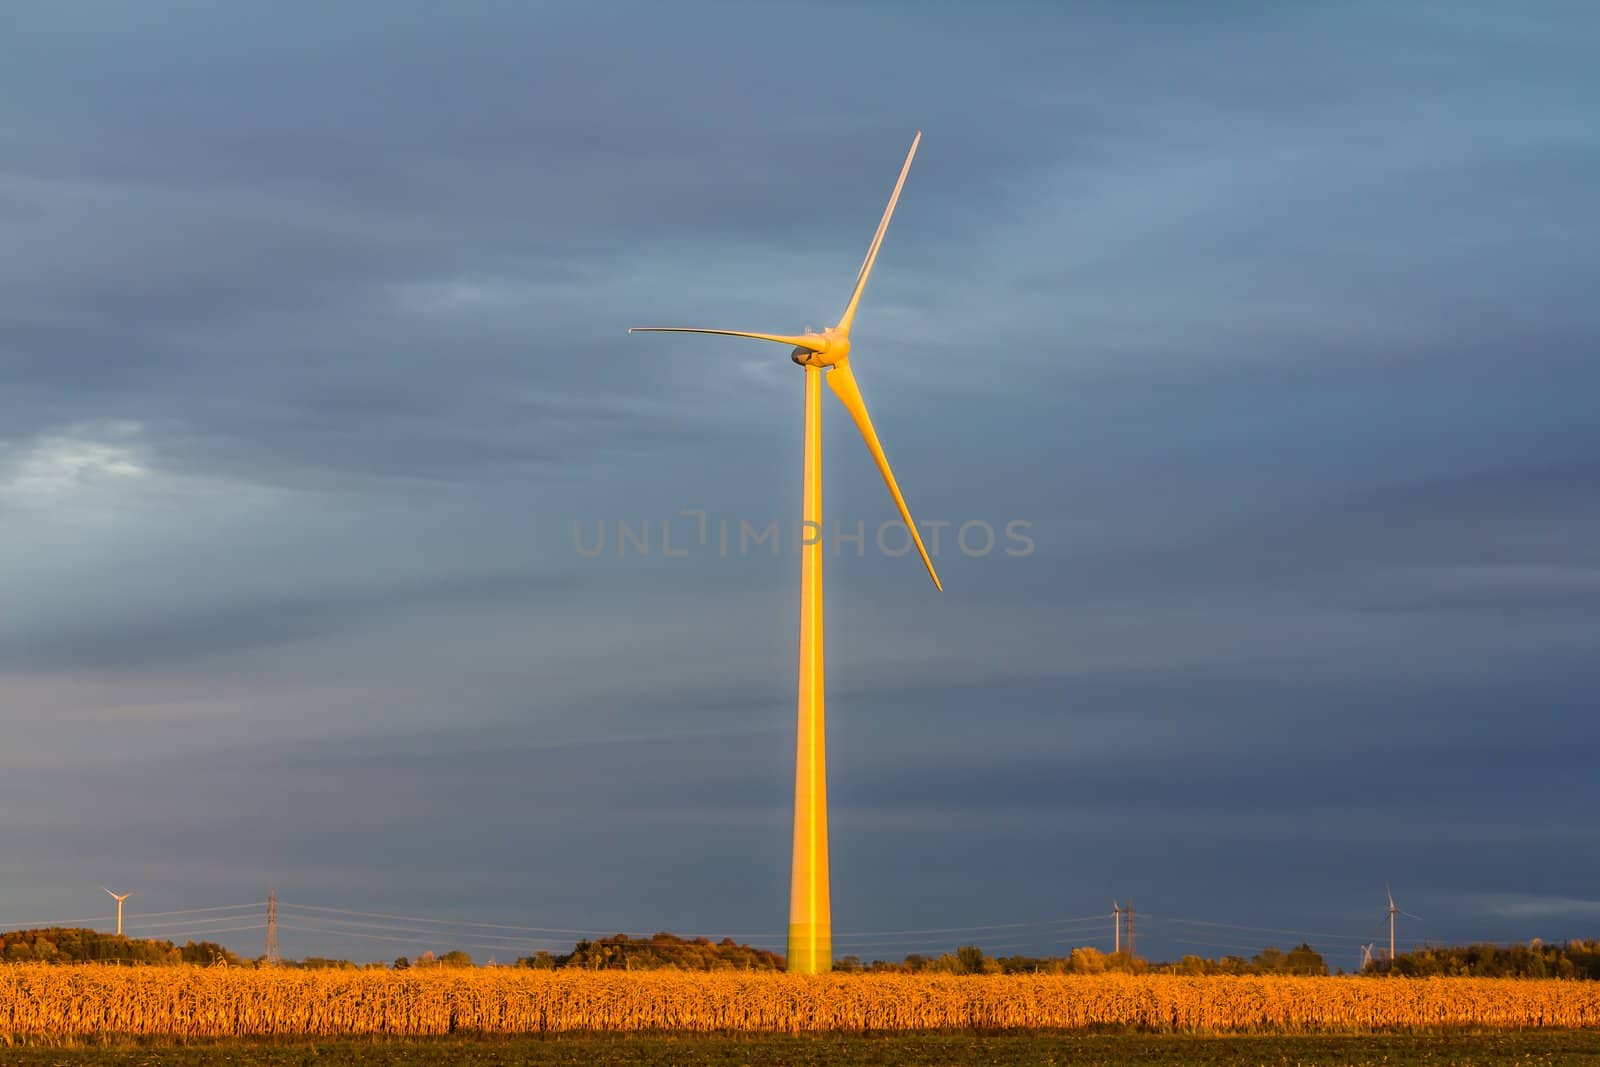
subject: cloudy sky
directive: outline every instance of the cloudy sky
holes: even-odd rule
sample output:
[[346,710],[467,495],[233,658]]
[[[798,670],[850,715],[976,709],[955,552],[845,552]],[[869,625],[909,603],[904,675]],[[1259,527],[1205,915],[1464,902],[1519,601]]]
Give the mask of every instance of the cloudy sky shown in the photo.
[[[1134,897],[1145,954],[1249,952],[1303,930],[1347,966],[1379,926],[1386,880],[1409,911],[1401,940],[1593,936],[1599,928],[1600,376],[1600,143],[1595,11],[1586,5],[1185,6],[727,5],[172,5],[11,6],[0,23],[0,926],[110,915],[100,884],[133,889],[129,929],[261,948],[260,908],[194,913],[280,894],[284,953],[384,957],[467,944],[479,958],[571,943],[570,930],[728,933],[780,948],[787,915],[797,561],[736,535],[798,517],[801,376],[777,345],[624,333],[634,323],[796,331],[836,319],[913,131],[925,136],[855,330],[855,369],[915,514],[942,527],[942,596],[878,529],[893,509],[842,409],[826,410],[829,517],[868,536],[829,558],[830,777],[837,950],[890,956],[967,941],[1038,953],[1108,938],[1111,899]],[[649,522],[650,552],[618,552],[617,525]]]

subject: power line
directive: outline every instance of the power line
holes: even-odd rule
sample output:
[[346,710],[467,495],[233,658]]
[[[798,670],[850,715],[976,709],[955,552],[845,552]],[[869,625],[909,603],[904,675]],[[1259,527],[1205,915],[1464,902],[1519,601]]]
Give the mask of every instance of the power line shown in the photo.
[[167,920],[155,923],[146,923],[132,919],[126,924],[131,931],[159,931],[166,928],[177,927],[191,927],[214,923],[237,922],[247,916],[238,914],[205,919],[181,919]]
[[425,917],[369,912],[352,909],[282,902],[282,906],[290,909],[388,919],[416,923],[452,926],[462,926],[528,932],[574,935],[602,934],[606,931],[598,929],[573,929],[551,928],[480,922],[469,920],[444,920]]
[[[282,908],[442,926],[456,926],[524,932],[575,935],[580,936],[614,934],[618,932],[613,928],[552,928],[463,920],[456,920],[373,912],[355,909],[303,904],[287,901],[281,903]],[[1026,928],[1102,921],[1100,915],[1035,920],[957,927],[896,930],[859,931],[833,934],[834,943],[871,938],[917,934],[959,933],[989,930]],[[769,930],[754,934],[725,933],[714,935],[678,935],[688,937],[697,936],[743,938],[771,937],[774,933]],[[648,933],[633,936],[648,937]]]
[[1011,937],[1005,942],[996,942],[986,937],[956,938],[880,939],[836,943],[835,948],[856,949],[887,948],[902,946],[949,945],[956,942],[980,942],[986,946],[1003,943],[1014,944],[1037,943],[1044,939],[1042,943],[1065,943],[1065,938],[1050,939],[1051,934],[1091,935],[1087,928],[1040,931],[1036,934]]
[[181,931],[166,935],[165,940],[173,940],[177,938],[183,938],[191,940],[197,935],[204,937],[208,937],[213,934],[257,930],[264,928],[264,923],[258,922],[250,925],[244,925],[214,929]]
[[[74,926],[105,921],[106,916],[102,914],[93,917],[37,921],[0,923],[0,929],[10,930],[33,929]],[[205,913],[259,907],[265,904],[265,900],[244,904],[222,905],[213,907],[191,908],[159,912],[141,912],[136,918],[140,919]]]
[[[527,936],[520,934],[497,934],[465,929],[477,925],[499,930],[503,924],[478,924],[445,920],[431,920],[435,925],[430,927],[325,916],[304,916],[311,921],[334,925],[326,930],[354,928],[409,934],[416,937],[445,938],[476,937],[480,943],[507,942],[502,947],[546,943],[553,947],[563,947],[565,942],[554,936]],[[847,935],[847,939],[839,939],[835,946],[849,953],[868,952],[887,947],[913,948],[925,944],[947,945],[951,939],[942,937],[909,938],[861,935]],[[1050,920],[1051,927],[1038,930],[1037,935],[998,943],[984,938],[990,946],[1036,942],[1053,934],[1072,933],[1071,926],[1103,921],[1096,916],[1077,919]],[[1019,932],[1030,927],[1028,923],[1010,923],[964,928],[946,928],[953,932],[977,930]],[[774,951],[782,947],[781,939],[770,933],[762,937],[749,939],[744,943]],[[653,934],[633,934],[612,930],[610,937],[592,937],[585,940],[607,943],[619,935],[640,943],[649,941]],[[306,906],[286,903],[282,906],[290,916]],[[694,935],[675,935],[691,941]]]
[[1155,919],[1161,922],[1233,929],[1254,932],[1276,933],[1307,937],[1360,941],[1360,937],[1353,935],[1279,928],[1274,928],[1201,920],[1177,918],[1153,914],[1146,912],[1146,920]]
[[56,927],[73,927],[85,924],[105,921],[106,916],[102,914],[93,917],[42,921],[14,922],[0,923],[0,929],[11,931],[19,930],[42,929]]
[[993,929],[1017,928],[1059,924],[1096,923],[1103,921],[1103,917],[1099,915],[1028,921],[975,926],[913,930],[867,931],[856,934],[835,935],[833,939],[849,938],[853,936],[869,936],[911,934],[929,934],[974,931]]
[[[494,947],[502,950],[517,949],[559,951],[569,946],[570,941],[547,937],[527,937],[474,933],[438,928],[421,928],[387,924],[345,922],[331,926],[318,926],[315,930],[337,936],[375,938],[379,936],[368,931],[387,931],[387,939],[463,943],[462,938],[476,938],[475,944]],[[913,952],[931,942],[901,939],[853,943],[836,946],[845,954],[874,954],[890,948]],[[1047,946],[1073,944],[1076,939],[1054,938],[1042,935],[994,940],[986,938],[978,939],[986,949],[1042,945]],[[588,944],[633,946],[647,948],[653,944],[652,936],[631,936],[623,933],[619,941],[616,936],[582,939]],[[784,947],[781,941],[774,938],[741,942],[746,947],[780,953]],[[945,949],[953,946],[953,939],[941,939],[933,943],[935,948]]]
[[159,912],[141,912],[142,917],[159,917],[175,915],[194,914],[243,909],[248,908],[258,908],[264,905],[266,901],[259,900],[245,903],[196,908],[179,909],[171,911]]
[[285,905],[290,920],[301,918],[314,922],[332,923],[342,931],[355,935],[360,931],[348,931],[343,928],[357,927],[363,930],[377,930],[409,934],[418,937],[449,938],[454,937],[475,937],[487,941],[498,941],[513,944],[547,943],[554,945],[571,944],[571,939],[546,936],[525,936],[513,934],[495,934],[478,931],[465,931],[439,927],[423,927],[412,925],[367,922],[363,921],[312,916],[296,916],[292,907]]
[[[400,937],[387,935],[365,934],[318,927],[306,927],[280,922],[279,929],[285,931],[319,933],[404,944],[415,946],[423,939],[413,937]],[[516,946],[503,944],[491,944],[450,940],[446,935],[441,935],[438,943],[448,943],[463,948],[475,948],[493,951],[505,951]]]
[[[290,912],[316,913],[302,917],[323,925],[280,927],[299,931],[372,940],[411,941],[425,939],[440,942],[469,938],[464,945],[501,951],[521,949],[550,951],[565,948],[568,936],[603,944],[625,944],[612,938],[629,937],[628,946],[649,943],[652,933],[624,934],[612,929],[551,928],[465,919],[446,919],[289,902],[282,905]],[[845,954],[871,955],[888,948],[915,952],[920,945],[942,947],[952,940],[987,941],[986,948],[1063,945],[1105,919],[1102,914],[930,928],[844,932],[834,935],[835,947]],[[200,936],[276,927],[275,891],[266,900],[149,912],[129,917],[128,928],[142,936]],[[1306,940],[1363,943],[1363,936],[1146,914],[1145,923],[1154,921],[1161,936],[1188,927],[1291,936]],[[769,929],[758,934],[676,935],[688,940],[734,939],[765,951],[782,951],[782,937]],[[0,923],[0,929],[40,929],[105,923],[104,914],[88,918]],[[1127,934],[1127,950],[1133,950],[1133,911],[1131,903],[1114,906],[1115,935]],[[266,906],[267,923],[237,924],[243,915],[229,914]],[[1174,943],[1243,949],[1243,945],[1170,937]],[[362,932],[351,927],[406,935],[397,937]],[[400,924],[360,921],[367,919],[388,920]]]
[[1241,952],[1260,951],[1263,946],[1251,945],[1246,945],[1238,943],[1223,943],[1175,938],[1168,938],[1166,939],[1176,944],[1235,950]]
[[[371,912],[355,909],[285,903],[284,908],[344,915],[397,919],[422,926],[323,918],[319,921],[336,923],[335,927],[318,927],[320,933],[359,935],[346,927],[398,932],[420,938],[450,939],[475,936],[480,947],[496,942],[502,949],[540,944],[559,945],[559,938],[485,934],[485,930],[508,930],[518,933],[579,935],[594,943],[617,944],[598,929],[547,928],[463,920],[449,920]],[[990,948],[1032,943],[1065,944],[1065,939],[1046,939],[1050,933],[1070,932],[1068,928],[1104,922],[1102,915],[954,927],[909,929],[901,931],[869,931],[835,935],[836,946],[851,955],[886,948],[914,948],[921,944],[943,943],[944,938],[908,938],[895,935],[1037,930],[1039,936],[988,942]],[[1359,939],[1346,935],[1151,915],[1146,911],[1145,922],[1197,925],[1254,932],[1288,934],[1306,938]],[[745,937],[750,946],[771,951],[780,949],[779,939],[770,932],[759,935],[718,935],[724,937]],[[609,934],[630,937],[633,943],[648,942],[652,933],[625,934],[612,929]],[[1180,943],[1208,944],[1220,947],[1247,947],[1239,944],[1174,940]],[[1125,920],[1132,908],[1119,908]],[[692,940],[696,935],[677,935]]]
[[[521,949],[529,952],[548,951],[530,942],[518,943],[511,938],[485,941],[458,940],[447,931],[425,931],[419,936],[400,936],[393,934],[373,934],[325,926],[303,926],[292,923],[280,923],[278,929],[299,933],[315,933],[338,937],[347,937],[414,946],[431,944],[456,948],[501,952]],[[645,939],[619,941],[610,938],[592,939],[591,945],[623,949],[647,950],[660,947]],[[1034,939],[1013,941],[991,942],[986,948],[999,949],[1038,944]],[[1070,942],[1058,941],[1044,943],[1063,945]],[[259,929],[263,924],[258,924],[251,929]],[[769,951],[775,951],[778,946],[774,945]],[[846,955],[857,954],[849,951]]]

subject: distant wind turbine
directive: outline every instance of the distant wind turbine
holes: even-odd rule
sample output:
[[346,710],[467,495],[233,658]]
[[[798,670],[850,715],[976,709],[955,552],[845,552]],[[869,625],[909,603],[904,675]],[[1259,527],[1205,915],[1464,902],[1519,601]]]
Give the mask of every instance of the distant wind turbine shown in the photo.
[[801,974],[831,971],[832,959],[825,764],[821,428],[820,386],[823,379],[850,413],[937,590],[943,588],[877,436],[849,362],[853,321],[920,140],[920,130],[914,139],[837,325],[798,335],[695,328],[633,328],[629,332],[667,332],[711,334],[755,339],[792,346],[791,360],[804,369],[804,414],[801,585],[796,776],[787,970]]
[[108,888],[101,886],[101,888],[115,899],[117,903],[117,921],[116,934],[120,936],[123,932],[123,905],[126,900],[133,895],[132,891],[120,895],[115,893]]
[[1388,884],[1386,882],[1386,894],[1388,898],[1388,905],[1387,914],[1389,929],[1389,957],[1391,968],[1395,959],[1395,915],[1403,915],[1420,921],[1420,917],[1402,910],[1397,907]]

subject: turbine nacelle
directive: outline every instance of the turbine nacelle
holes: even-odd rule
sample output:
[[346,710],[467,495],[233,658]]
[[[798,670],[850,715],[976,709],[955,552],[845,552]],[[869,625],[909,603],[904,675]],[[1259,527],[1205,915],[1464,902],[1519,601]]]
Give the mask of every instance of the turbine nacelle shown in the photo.
[[832,367],[844,361],[849,356],[850,342],[847,334],[841,333],[831,327],[819,333],[809,331],[799,339],[801,343],[792,350],[791,359],[797,366]]

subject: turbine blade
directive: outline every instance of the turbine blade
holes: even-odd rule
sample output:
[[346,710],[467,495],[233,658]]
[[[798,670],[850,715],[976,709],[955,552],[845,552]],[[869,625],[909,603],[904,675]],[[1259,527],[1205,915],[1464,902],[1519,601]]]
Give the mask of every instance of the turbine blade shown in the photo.
[[860,299],[876,259],[894,211],[920,140],[920,129],[915,136],[879,225],[870,244],[845,310],[836,328],[848,335]]
[[936,589],[942,591],[942,585],[906,503],[874,429],[868,412],[847,361],[834,366],[826,375],[827,383],[849,412],[862,436],[893,499],[902,520],[907,527]]
[[630,334],[638,332],[668,332],[706,334],[741,337],[768,341],[806,348],[811,351],[821,351],[816,341],[800,336],[782,335],[754,332],[714,329],[690,328],[663,328],[635,327],[628,330]]

